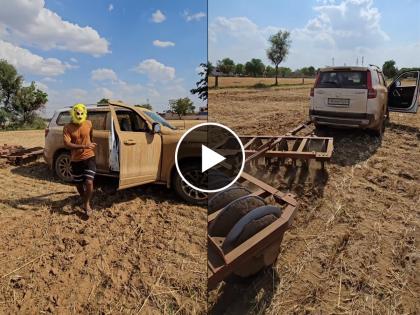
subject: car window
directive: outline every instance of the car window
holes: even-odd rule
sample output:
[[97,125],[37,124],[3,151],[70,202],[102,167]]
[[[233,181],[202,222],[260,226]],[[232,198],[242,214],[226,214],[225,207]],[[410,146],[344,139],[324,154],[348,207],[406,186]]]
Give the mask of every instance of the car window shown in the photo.
[[416,86],[418,77],[418,73],[415,71],[410,71],[412,72],[407,72],[401,75],[398,79],[399,82],[401,87],[409,86],[414,87]]
[[378,74],[379,81],[382,86],[385,86],[386,85],[385,82],[384,78],[382,74],[383,73],[377,72]]
[[325,71],[320,73],[320,77],[318,82],[316,88],[342,88],[363,89],[367,88],[367,71]]
[[174,130],[177,128],[173,126],[167,121],[162,117],[156,113],[151,111],[145,111],[144,113],[148,116],[154,121],[159,123],[163,126],[167,127]]
[[[98,130],[107,130],[106,122],[107,112],[103,111],[88,111],[88,114],[87,119],[91,121],[92,123],[93,129]],[[66,124],[71,122],[71,118],[70,113],[67,111],[59,114],[57,118],[56,123],[58,126],[63,126]]]
[[71,119],[70,114],[67,110],[66,112],[61,112],[58,116],[56,122],[57,125],[60,126],[64,126],[66,124],[71,122]]
[[95,112],[88,111],[88,114],[87,119],[91,121],[94,130],[107,130],[106,122],[107,112],[105,111],[93,111]]
[[120,110],[116,110],[116,114],[118,119],[118,123],[121,131],[132,132],[143,132],[148,131],[148,128],[146,123],[138,114],[131,110],[126,109],[122,109]]
[[378,85],[379,83],[379,79],[378,72],[376,71],[371,71],[372,83],[374,85]]

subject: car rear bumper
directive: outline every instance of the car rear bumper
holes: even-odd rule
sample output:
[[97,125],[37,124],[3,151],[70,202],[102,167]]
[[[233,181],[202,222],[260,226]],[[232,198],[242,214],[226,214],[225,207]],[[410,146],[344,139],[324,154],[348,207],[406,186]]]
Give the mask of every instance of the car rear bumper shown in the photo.
[[367,128],[371,127],[374,123],[374,114],[368,113],[352,113],[346,112],[344,113],[327,111],[311,110],[309,112],[310,118],[315,124],[324,125],[337,126],[348,127],[363,128]]

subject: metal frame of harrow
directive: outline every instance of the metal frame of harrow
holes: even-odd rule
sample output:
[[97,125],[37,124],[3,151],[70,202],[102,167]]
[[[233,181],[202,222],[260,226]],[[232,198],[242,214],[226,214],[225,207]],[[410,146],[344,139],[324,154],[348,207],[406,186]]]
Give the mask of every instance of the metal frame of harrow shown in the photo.
[[16,165],[20,165],[26,162],[34,161],[43,154],[43,147],[37,147],[29,148],[25,149],[23,146],[9,145],[6,144],[0,147],[0,158],[7,158],[8,162]]
[[[240,266],[254,257],[261,255],[265,249],[274,243],[281,244],[285,231],[292,225],[298,204],[293,194],[289,193],[285,193],[247,173],[243,171],[238,181],[241,184],[250,183],[259,188],[250,195],[259,196],[266,199],[272,196],[277,203],[282,207],[283,211],[281,215],[277,220],[229,252],[224,253],[221,246],[224,240],[224,237],[213,237],[208,234],[208,289],[212,290],[222,281],[232,273]],[[309,126],[310,123],[305,123],[295,128],[284,136],[273,137],[269,136],[239,136],[244,143],[246,159],[245,164],[262,157],[273,157],[309,160],[314,159],[321,162],[323,168],[325,162],[331,158],[333,150],[333,139],[324,137],[304,136],[301,137],[293,135]],[[316,151],[305,151],[305,147],[309,140],[321,141],[322,152]],[[288,147],[291,140],[297,145],[291,150],[285,150],[281,151],[272,149],[282,144]],[[208,227],[213,221],[222,209],[208,215]],[[252,145],[259,141],[259,146],[254,149]]]

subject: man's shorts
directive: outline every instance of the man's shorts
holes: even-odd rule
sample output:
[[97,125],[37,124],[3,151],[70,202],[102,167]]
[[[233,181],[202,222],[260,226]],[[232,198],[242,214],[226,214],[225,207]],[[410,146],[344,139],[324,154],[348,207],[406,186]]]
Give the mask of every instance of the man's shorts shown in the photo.
[[73,161],[71,162],[72,172],[73,182],[76,183],[81,183],[87,180],[93,180],[96,173],[96,165],[95,158],[93,155],[93,157],[80,161]]

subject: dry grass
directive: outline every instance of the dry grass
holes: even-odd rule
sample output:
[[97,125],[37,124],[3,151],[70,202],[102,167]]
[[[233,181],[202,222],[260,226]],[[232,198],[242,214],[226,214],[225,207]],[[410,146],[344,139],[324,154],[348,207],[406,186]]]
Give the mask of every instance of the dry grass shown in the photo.
[[[0,169],[1,186],[0,199],[0,313],[16,313],[29,314],[50,312],[60,314],[200,314],[205,312],[206,302],[206,209],[183,204],[169,189],[151,185],[125,190],[112,195],[97,189],[93,202],[96,211],[88,221],[84,221],[80,215],[79,199],[76,195],[74,187],[55,181],[45,163],[38,161],[27,165],[17,167],[7,166]],[[26,146],[43,145],[43,131],[38,131],[0,133],[0,143],[19,144]],[[109,183],[102,180],[98,184]]]
[[[387,127],[382,143],[366,132],[354,130],[328,130],[325,135],[334,136],[335,150],[332,161],[327,165],[327,174],[320,171],[317,163],[311,163],[309,171],[288,166],[257,173],[257,176],[296,194],[300,204],[293,227],[286,233],[279,258],[274,267],[245,284],[222,285],[210,294],[210,308],[213,314],[303,314],[307,313],[324,314],[416,314],[420,308],[419,298],[420,286],[419,274],[420,172],[418,165],[420,158],[420,115],[391,114],[391,122]],[[230,126],[240,134],[282,134],[307,119],[309,87],[286,89],[229,89],[211,90],[209,96],[209,119]]]
[[[219,88],[238,87],[252,87],[258,84],[263,84],[267,86],[273,85],[275,82],[275,78],[264,78],[242,77],[219,77],[218,81],[219,85]],[[297,85],[302,84],[302,78],[279,78],[278,81],[279,85]],[[304,84],[309,84],[314,85],[314,78],[304,78]],[[214,87],[215,83],[215,77],[209,77],[209,87]]]

